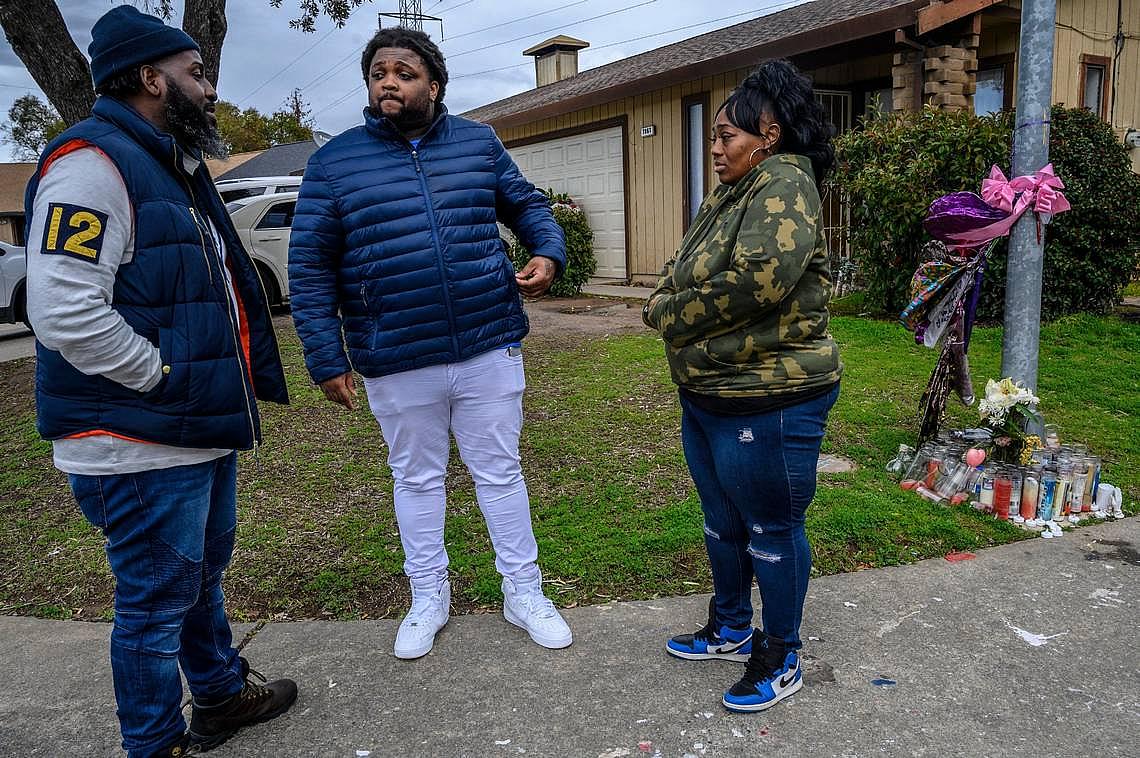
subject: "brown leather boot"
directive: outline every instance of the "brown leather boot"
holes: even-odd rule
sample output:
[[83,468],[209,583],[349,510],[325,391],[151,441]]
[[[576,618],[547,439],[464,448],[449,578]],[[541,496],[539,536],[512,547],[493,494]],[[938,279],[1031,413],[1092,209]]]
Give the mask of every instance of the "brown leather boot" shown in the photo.
[[241,661],[245,683],[240,692],[219,703],[200,704],[195,700],[188,737],[191,750],[198,752],[205,752],[221,745],[243,727],[271,720],[285,713],[297,699],[298,691],[296,683],[288,679],[282,679],[264,684],[258,684],[250,681],[251,675],[265,683],[267,678],[251,668],[243,656]]

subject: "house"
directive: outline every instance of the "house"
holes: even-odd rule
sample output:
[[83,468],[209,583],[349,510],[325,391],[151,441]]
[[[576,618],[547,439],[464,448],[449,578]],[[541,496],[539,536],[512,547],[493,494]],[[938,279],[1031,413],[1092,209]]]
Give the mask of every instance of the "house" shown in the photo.
[[34,173],[37,165],[34,161],[24,163],[0,163],[0,241],[21,246],[25,244],[24,194],[28,182]]
[[211,172],[215,181],[270,176],[299,176],[303,174],[309,158],[318,148],[318,144],[311,139],[292,143],[279,144],[257,153],[233,166],[226,167],[221,174]]
[[[494,126],[525,175],[537,185],[569,193],[588,212],[595,235],[599,277],[650,284],[677,246],[700,201],[715,180],[706,143],[714,110],[760,60],[785,56],[813,77],[817,95],[840,132],[851,128],[873,109],[912,110],[925,105],[946,109],[972,109],[980,113],[1013,106],[1020,23],[1019,2],[1009,0],[817,0],[578,73],[577,56],[589,43],[561,35],[524,51],[535,58],[537,88],[463,114]],[[1140,127],[1140,0],[1057,0],[1053,101],[1096,110],[1121,136]],[[845,255],[844,214],[840,200],[825,190],[825,228],[834,256]],[[1132,149],[1134,165],[1140,171],[1140,149]]]
[[[208,159],[207,164],[214,180],[273,176],[302,175],[309,157],[319,147],[313,140],[278,145],[262,151],[255,151],[235,154],[223,159]],[[0,163],[0,241],[24,246],[24,192],[37,164],[31,163]]]
[[216,180],[221,176],[238,167],[261,154],[263,150],[259,150],[232,154],[224,158],[207,158],[206,163],[211,177]]

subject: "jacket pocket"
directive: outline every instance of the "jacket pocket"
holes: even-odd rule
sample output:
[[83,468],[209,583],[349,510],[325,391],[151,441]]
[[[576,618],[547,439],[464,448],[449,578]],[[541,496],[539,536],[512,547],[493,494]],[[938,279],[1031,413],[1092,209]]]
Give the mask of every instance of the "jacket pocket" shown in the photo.
[[101,479],[97,476],[69,475],[69,481],[73,494],[82,513],[90,523],[101,530],[106,528],[108,523],[105,503],[102,493]]
[[364,342],[369,350],[375,350],[378,342],[381,298],[375,292],[369,295],[369,283],[367,279],[360,282],[360,295],[366,326],[366,332],[364,336]]
[[507,254],[500,241],[499,259],[500,257],[499,271],[501,279],[501,285],[505,287],[510,294],[512,300],[521,303],[522,299],[515,276],[515,270],[514,265],[510,258]]
[[169,389],[175,379],[176,367],[172,358],[172,330],[161,326],[158,331],[158,346],[160,357],[162,376],[158,384],[146,392],[142,393],[142,397],[151,402],[158,402],[168,396]]
[[741,338],[739,334],[729,334],[710,339],[699,340],[676,350],[676,358],[684,364],[690,376],[723,377],[731,377],[741,373],[743,366],[735,357],[742,347],[739,343]]

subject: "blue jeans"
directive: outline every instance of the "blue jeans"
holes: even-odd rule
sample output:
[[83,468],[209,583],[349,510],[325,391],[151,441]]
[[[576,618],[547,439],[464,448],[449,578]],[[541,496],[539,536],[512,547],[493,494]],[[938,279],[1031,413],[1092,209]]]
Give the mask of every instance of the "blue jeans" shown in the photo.
[[829,411],[838,397],[838,386],[825,395],[773,412],[742,416],[715,415],[699,409],[682,397],[682,441],[687,462],[703,509],[705,539],[713,578],[717,624],[743,628],[752,625],[751,585],[755,575],[762,600],[763,632],[785,642],[789,651],[801,647],[799,630],[811,565],[811,554],[805,531],[805,516],[816,490],[816,467]]
[[82,512],[106,537],[106,552],[116,581],[114,622],[110,650],[113,679],[124,748],[131,758],[144,758],[183,735],[186,725],[181,713],[182,686],[179,664],[196,699],[222,699],[242,690],[242,671],[223,606],[222,577],[232,555],[236,523],[236,452],[206,463],[127,474],[99,476],[69,475],[71,487]]

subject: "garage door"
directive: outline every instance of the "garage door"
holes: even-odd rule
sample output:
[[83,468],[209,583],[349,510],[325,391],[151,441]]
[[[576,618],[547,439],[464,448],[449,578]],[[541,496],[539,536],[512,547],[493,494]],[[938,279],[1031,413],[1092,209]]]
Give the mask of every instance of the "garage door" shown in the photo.
[[508,149],[524,176],[538,187],[570,195],[587,213],[594,236],[594,246],[598,264],[595,276],[601,278],[626,279],[623,155],[622,128],[616,127],[571,137],[561,138]]

